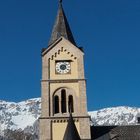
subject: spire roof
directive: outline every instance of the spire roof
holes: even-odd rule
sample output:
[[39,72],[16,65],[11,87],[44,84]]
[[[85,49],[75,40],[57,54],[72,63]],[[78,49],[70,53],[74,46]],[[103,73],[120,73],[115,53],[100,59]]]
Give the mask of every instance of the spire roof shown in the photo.
[[73,36],[68,22],[64,12],[62,4],[62,0],[59,0],[59,7],[55,23],[53,27],[52,33],[51,36],[49,43],[50,46],[52,43],[53,43],[62,36],[66,38],[68,40],[75,45],[76,45],[75,41]]
[[70,114],[70,115],[68,123],[64,136],[63,140],[81,140],[76,127],[71,113]]

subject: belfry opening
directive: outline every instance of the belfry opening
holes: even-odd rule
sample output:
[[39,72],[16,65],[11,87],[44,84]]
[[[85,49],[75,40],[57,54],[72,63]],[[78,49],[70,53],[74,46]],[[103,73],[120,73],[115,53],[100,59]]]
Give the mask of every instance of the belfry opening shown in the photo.
[[61,109],[62,113],[66,113],[67,112],[66,107],[66,91],[67,90],[63,89],[61,91]]

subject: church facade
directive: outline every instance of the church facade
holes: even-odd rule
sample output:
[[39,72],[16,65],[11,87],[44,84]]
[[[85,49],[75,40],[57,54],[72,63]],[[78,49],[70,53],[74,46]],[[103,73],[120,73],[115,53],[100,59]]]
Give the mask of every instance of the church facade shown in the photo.
[[134,126],[90,126],[90,117],[88,116],[87,109],[86,86],[86,82],[84,74],[84,53],[82,49],[77,46],[62,6],[62,1],[59,2],[59,7],[55,23],[52,32],[50,40],[46,49],[42,49],[42,69],[41,92],[42,92],[41,97],[42,102],[41,105],[41,116],[39,120],[40,124],[39,129],[40,132],[39,137],[40,140],[101,140],[140,140],[140,125]]

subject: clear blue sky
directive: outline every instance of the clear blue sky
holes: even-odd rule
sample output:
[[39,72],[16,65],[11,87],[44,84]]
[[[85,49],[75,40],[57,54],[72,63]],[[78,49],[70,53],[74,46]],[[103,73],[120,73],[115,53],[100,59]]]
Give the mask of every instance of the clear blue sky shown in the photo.
[[[76,41],[79,46],[83,46],[85,51],[85,70],[87,81],[87,86],[88,106],[89,110],[94,110],[106,107],[123,105],[140,107],[140,0],[81,0],[64,0],[63,3],[64,8]],[[58,0],[1,0],[0,5],[0,99],[11,101],[19,101],[35,97],[40,97],[41,61],[41,49],[47,46],[53,24],[56,16],[58,5]]]

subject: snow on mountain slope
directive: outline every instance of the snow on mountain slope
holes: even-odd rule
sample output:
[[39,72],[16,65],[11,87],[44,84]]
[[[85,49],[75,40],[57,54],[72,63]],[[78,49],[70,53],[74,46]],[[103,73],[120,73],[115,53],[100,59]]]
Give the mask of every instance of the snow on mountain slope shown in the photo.
[[90,117],[91,115],[92,123],[95,125],[137,125],[137,117],[140,117],[140,108],[131,107],[127,107],[121,106],[119,107],[115,107],[102,109],[98,111],[89,112]]
[[[32,131],[34,131],[34,126],[35,128],[39,125],[37,125],[37,121],[40,115],[41,111],[41,99],[39,98],[33,98],[35,99],[31,99],[17,103],[12,102],[0,101],[0,132],[1,132],[6,129],[17,130],[21,129],[22,130],[29,131],[32,127]],[[90,117],[91,115],[92,123],[95,125],[133,125],[137,124],[137,117],[140,116],[140,108],[124,107],[114,107],[112,108],[106,108],[101,110],[90,112],[89,113]]]
[[41,102],[40,98],[36,98],[32,99],[29,99],[29,100],[17,103],[11,102],[0,101],[0,130],[9,129],[15,130],[20,129],[24,130],[27,126],[32,126],[36,120],[37,120],[40,115]]

